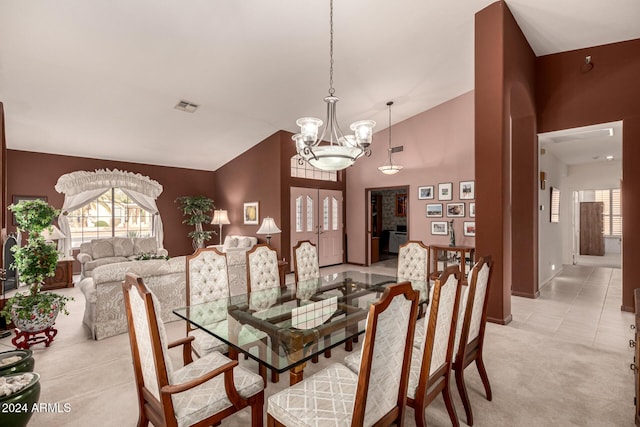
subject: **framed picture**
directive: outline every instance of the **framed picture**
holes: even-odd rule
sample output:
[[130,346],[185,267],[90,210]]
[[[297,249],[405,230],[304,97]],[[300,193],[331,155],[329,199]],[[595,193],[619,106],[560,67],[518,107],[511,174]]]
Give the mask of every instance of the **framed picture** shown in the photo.
[[245,202],[243,211],[244,223],[246,225],[259,225],[259,202]]
[[469,205],[469,217],[474,218],[475,218],[475,202],[470,202]]
[[438,185],[438,192],[439,190],[438,200],[452,200],[452,183],[441,183],[439,184]]
[[396,216],[406,216],[407,212],[407,195],[408,194],[405,193],[401,194],[397,194],[396,197],[396,210],[395,212]]
[[443,215],[443,204],[426,204],[426,217],[442,217]]
[[460,189],[459,198],[462,200],[471,200],[475,199],[475,182],[473,181],[461,181],[460,184]]
[[429,186],[418,187],[418,199],[423,200],[429,199],[433,199],[434,197],[434,186],[433,185]]
[[465,215],[465,204],[463,203],[447,203],[446,207],[447,211],[447,217],[464,217]]
[[432,221],[431,224],[431,234],[434,235],[447,235],[448,233],[448,222],[444,221]]
[[466,236],[475,236],[475,221],[464,221],[463,224],[463,234]]
[[[47,196],[22,196],[14,195],[13,198],[13,204],[16,204],[24,200],[42,200],[46,202],[48,201]],[[15,227],[16,226],[18,225],[15,218],[15,214],[14,216],[12,212],[12,223]]]

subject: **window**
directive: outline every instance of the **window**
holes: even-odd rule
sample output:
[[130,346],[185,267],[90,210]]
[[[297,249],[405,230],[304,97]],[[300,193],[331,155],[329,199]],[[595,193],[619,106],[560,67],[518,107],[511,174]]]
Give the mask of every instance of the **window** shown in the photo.
[[119,188],[112,188],[81,208],[68,213],[68,218],[71,234],[73,248],[79,247],[81,243],[88,242],[93,239],[117,236],[122,237],[148,237],[153,235],[153,215],[143,209],[134,202]]
[[603,213],[603,234],[606,236],[622,236],[622,230],[621,199],[620,189],[608,189],[604,190],[595,190],[595,201],[602,202],[604,206]]
[[301,165],[299,160],[300,158],[297,154],[291,157],[290,164],[291,171],[290,173],[291,177],[329,181],[337,182],[337,171],[324,171],[313,167],[304,160]]
[[550,221],[553,223],[559,223],[559,219],[560,197],[560,190],[557,188],[551,187],[551,199]]

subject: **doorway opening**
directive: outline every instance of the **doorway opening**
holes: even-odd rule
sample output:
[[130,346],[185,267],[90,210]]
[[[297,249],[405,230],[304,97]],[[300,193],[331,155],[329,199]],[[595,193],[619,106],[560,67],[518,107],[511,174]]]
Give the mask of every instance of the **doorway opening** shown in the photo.
[[399,246],[408,240],[409,230],[409,186],[397,186],[393,187],[365,188],[367,212],[365,224],[367,263],[369,265],[390,260],[397,259],[398,250]]
[[[607,266],[621,268],[622,222],[620,181],[622,172],[622,121],[612,122],[539,134],[539,224],[539,287],[546,284],[567,265]],[[556,207],[551,196],[554,192],[558,194]],[[554,210],[559,219],[554,223]]]

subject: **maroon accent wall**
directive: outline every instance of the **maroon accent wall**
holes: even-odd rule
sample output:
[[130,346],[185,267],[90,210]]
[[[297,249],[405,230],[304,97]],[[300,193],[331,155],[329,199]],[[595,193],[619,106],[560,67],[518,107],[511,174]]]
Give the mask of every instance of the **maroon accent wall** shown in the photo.
[[[164,245],[171,257],[193,253],[190,239],[187,235],[193,228],[182,223],[183,217],[174,201],[177,197],[187,195],[205,195],[214,199],[214,172],[104,160],[13,150],[7,150],[7,163],[8,201],[11,202],[14,195],[47,195],[49,204],[60,209],[64,201],[64,195],[56,192],[54,186],[61,175],[78,170],[117,169],[137,173],[148,176],[162,184],[164,189],[157,202],[164,226]],[[9,232],[15,231],[15,226],[8,224]],[[205,230],[214,226],[205,226]]]
[[537,213],[534,207],[537,202],[536,181],[537,167],[534,102],[535,56],[505,3],[501,1],[492,4],[475,15],[475,159],[477,218],[476,253],[480,256],[491,255],[494,260],[487,318],[494,322],[506,324],[511,320],[511,294],[533,297],[537,296]]
[[292,133],[285,131],[278,131],[216,171],[216,187],[217,207],[228,210],[229,217],[231,224],[223,228],[223,235],[234,234],[257,236],[260,243],[266,243],[266,237],[255,234],[260,225],[243,225],[243,203],[257,200],[260,204],[259,208],[260,224],[265,216],[271,216],[283,233],[272,236],[271,246],[277,250],[279,259],[286,259],[289,263],[289,271],[293,270],[293,264],[290,259],[290,229],[291,225],[290,210],[290,187],[324,188],[344,191],[344,174],[339,171],[339,182],[330,182],[290,177],[290,158],[296,154],[295,145],[291,139]]
[[[7,181],[6,177],[7,171],[7,162],[5,130],[4,113],[4,107],[2,102],[0,102],[0,198],[0,229],[6,229],[7,225],[6,216],[7,198]],[[1,260],[4,255],[0,255]],[[2,236],[2,242],[4,237]]]
[[[639,286],[633,275],[633,265],[640,255],[640,224],[636,219],[640,210],[640,168],[633,165],[640,157],[640,87],[638,83],[640,74],[640,39],[628,41],[544,56],[536,59],[536,98],[539,133],[620,120],[623,121],[622,197],[623,203],[622,210],[623,218],[622,263],[623,285],[622,310],[633,311],[633,290]],[[591,56],[593,69],[587,73],[580,72],[586,56]]]

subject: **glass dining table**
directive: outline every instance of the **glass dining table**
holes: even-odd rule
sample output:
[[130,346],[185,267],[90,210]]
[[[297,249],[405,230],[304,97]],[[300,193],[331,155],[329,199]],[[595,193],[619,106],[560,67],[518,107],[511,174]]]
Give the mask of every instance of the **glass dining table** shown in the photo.
[[[345,342],[347,351],[351,351],[353,342],[365,331],[365,322],[370,304],[378,300],[387,285],[398,283],[397,277],[356,271],[346,271],[322,276],[318,278],[299,282],[297,287],[287,288],[276,287],[175,309],[174,314],[229,345],[230,357],[237,357],[237,353],[243,353],[272,371],[272,381],[278,381],[278,374],[290,371],[290,385],[301,381],[307,361]],[[414,290],[419,291],[421,304],[427,304],[429,283],[420,281],[411,281]]]

